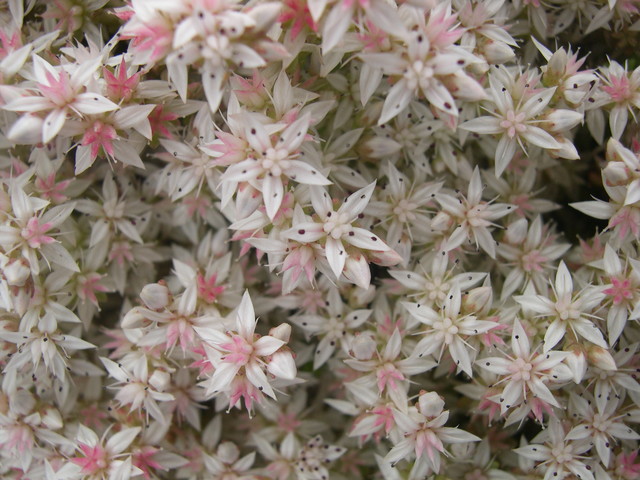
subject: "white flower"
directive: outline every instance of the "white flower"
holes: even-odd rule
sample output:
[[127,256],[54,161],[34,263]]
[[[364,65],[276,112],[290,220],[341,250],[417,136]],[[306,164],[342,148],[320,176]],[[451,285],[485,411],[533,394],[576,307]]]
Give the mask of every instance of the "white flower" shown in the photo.
[[417,303],[402,303],[410,315],[427,326],[428,330],[421,332],[422,337],[415,348],[415,352],[422,356],[434,354],[440,359],[445,348],[447,348],[453,360],[459,369],[468,375],[473,377],[472,366],[472,355],[469,351],[471,348],[466,341],[469,337],[484,334],[496,326],[495,322],[480,320],[474,315],[461,315],[461,294],[459,286],[453,285],[442,307],[437,311],[428,306]]
[[[342,205],[336,211],[326,190],[319,188],[311,188],[311,201],[318,219],[317,221],[299,223],[283,233],[286,237],[301,243],[310,243],[325,239],[324,252],[330,267],[336,278],[340,278],[347,264],[347,259],[353,257],[362,250],[382,253],[380,260],[395,264],[401,260],[397,254],[376,235],[362,228],[353,225],[365,209],[374,191],[375,181],[366,187],[355,192],[345,199]],[[366,279],[359,286],[366,288],[370,282]]]
[[[461,129],[481,134],[501,135],[495,153],[495,162],[496,176],[500,176],[508,166],[515,154],[518,146],[526,153],[523,141],[542,148],[554,151],[558,154],[563,146],[551,134],[535,124],[540,123],[540,116],[547,107],[555,92],[556,88],[548,88],[532,95],[526,101],[520,100],[516,105],[511,95],[495,76],[490,77],[490,90],[495,111],[488,111],[492,115],[477,117],[460,125]],[[570,127],[576,125],[583,118],[580,113],[568,110],[557,110],[555,114],[558,118],[552,122]],[[577,153],[569,155],[561,154],[564,158],[577,159]]]
[[545,333],[543,350],[545,354],[562,340],[569,328],[572,335],[579,336],[596,345],[606,349],[607,344],[600,330],[589,318],[598,318],[590,313],[601,301],[604,296],[600,288],[592,287],[586,287],[575,295],[573,291],[573,280],[565,264],[561,262],[558,268],[554,285],[552,285],[555,301],[541,295],[525,295],[513,297],[521,306],[530,310],[542,317],[551,317],[552,321]]
[[519,455],[537,462],[536,469],[545,474],[545,479],[562,478],[572,474],[584,480],[594,480],[594,476],[591,470],[591,466],[584,462],[588,459],[584,455],[591,447],[589,442],[572,440],[563,430],[560,420],[555,417],[550,417],[548,427],[533,439],[534,443],[513,450]]
[[298,160],[300,146],[305,139],[311,118],[309,114],[302,116],[285,128],[275,141],[272,136],[275,132],[273,128],[268,129],[252,115],[246,113],[244,119],[246,140],[253,151],[249,153],[247,158],[231,166],[225,171],[220,180],[222,183],[229,182],[236,185],[240,182],[249,182],[261,191],[267,214],[272,221],[280,209],[285,193],[283,176],[300,183],[311,185],[327,185],[332,183],[313,166],[302,160]]

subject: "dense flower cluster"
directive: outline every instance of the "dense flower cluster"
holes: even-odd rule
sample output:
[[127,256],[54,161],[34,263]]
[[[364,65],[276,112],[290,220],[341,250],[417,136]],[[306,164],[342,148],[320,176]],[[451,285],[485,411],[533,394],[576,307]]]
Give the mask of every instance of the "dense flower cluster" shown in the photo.
[[640,243],[640,1],[634,0],[38,0],[6,0],[0,8],[0,476],[7,479],[128,479],[312,480],[529,479],[634,480],[640,477]]

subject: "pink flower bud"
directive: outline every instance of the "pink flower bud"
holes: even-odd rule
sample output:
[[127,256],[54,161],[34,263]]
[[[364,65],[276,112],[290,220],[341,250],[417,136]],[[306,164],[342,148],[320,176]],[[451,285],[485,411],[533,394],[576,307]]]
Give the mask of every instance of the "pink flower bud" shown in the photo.
[[166,286],[158,283],[146,285],[142,290],[139,296],[147,307],[153,310],[160,310],[165,308],[169,303],[170,292]]

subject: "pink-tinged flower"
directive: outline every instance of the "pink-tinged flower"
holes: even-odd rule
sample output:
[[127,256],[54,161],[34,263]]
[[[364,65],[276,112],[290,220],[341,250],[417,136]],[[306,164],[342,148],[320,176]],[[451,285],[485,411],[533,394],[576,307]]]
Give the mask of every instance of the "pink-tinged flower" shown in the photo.
[[519,455],[536,463],[535,467],[541,474],[545,473],[545,478],[563,478],[572,474],[584,480],[595,480],[592,471],[592,467],[588,463],[588,458],[584,454],[592,448],[590,442],[573,440],[566,435],[560,420],[555,417],[551,417],[547,428],[535,437],[530,445],[523,446],[514,450]]
[[[196,331],[206,344],[208,357],[215,369],[213,375],[202,384],[206,387],[206,395],[210,397],[222,393],[232,396],[230,391],[234,390],[236,395],[244,397],[247,407],[252,402],[254,396],[260,398],[265,394],[275,399],[275,393],[264,370],[277,378],[288,380],[294,380],[297,373],[291,352],[285,346],[288,341],[288,335],[278,333],[284,328],[290,330],[288,324],[283,324],[276,329],[272,329],[272,335],[261,336],[254,333],[256,322],[253,306],[249,295],[246,291],[236,313],[236,328],[225,333],[213,327],[208,328],[196,327]],[[246,378],[247,389],[233,388],[233,381]],[[251,391],[257,388],[257,392]]]
[[79,455],[70,459],[72,463],[80,467],[80,472],[86,479],[101,479],[116,480],[127,478],[133,474],[141,473],[139,469],[133,466],[131,456],[126,452],[140,432],[141,427],[126,428],[110,436],[105,444],[105,438],[109,431],[101,439],[90,429],[81,424],[78,428],[77,439]]
[[622,452],[617,455],[614,460],[614,468],[616,473],[624,480],[634,480],[640,476],[640,462],[636,462],[639,453],[638,449],[629,453]]
[[439,473],[441,464],[441,454],[449,455],[445,448],[445,443],[454,444],[480,441],[479,437],[457,428],[443,427],[449,416],[449,411],[444,411],[444,400],[435,392],[427,392],[423,390],[419,393],[417,405],[401,410],[394,410],[393,414],[401,440],[395,442],[394,446],[384,459],[385,462],[389,462],[392,466],[410,456],[415,455],[416,461],[424,464],[429,472]]
[[[389,35],[399,38],[403,38],[407,31],[396,9],[386,2],[381,0],[339,0],[332,6],[330,11],[326,14],[321,34],[323,55],[327,54],[340,44],[356,17],[361,21],[367,21],[374,24]],[[327,4],[326,0],[308,2],[312,19],[318,23]]]
[[500,406],[501,414],[505,415],[508,409],[527,401],[532,396],[549,405],[559,407],[559,404],[547,386],[558,367],[568,355],[566,352],[552,351],[543,354],[532,352],[528,336],[520,322],[516,320],[513,329],[511,345],[512,355],[506,355],[502,357],[488,357],[477,360],[476,365],[485,370],[500,376],[500,380],[494,383],[494,387],[504,384],[501,392],[488,398]]
[[179,118],[179,114],[169,111],[165,111],[165,105],[156,105],[150,114],[148,118],[152,131],[154,135],[161,135],[172,140],[173,135],[169,129],[173,124],[172,122]]
[[107,94],[114,101],[127,103],[131,100],[140,81],[140,72],[137,72],[129,76],[127,65],[123,56],[122,61],[115,72],[115,76],[107,67],[103,68],[103,75],[106,82]]
[[49,261],[73,271],[79,271],[76,263],[69,253],[58,241],[53,238],[55,231],[71,214],[75,207],[75,203],[67,203],[47,209],[48,202],[26,194],[21,186],[15,183],[10,190],[11,219],[0,226],[0,248],[5,252],[10,252],[17,248],[21,253],[22,257],[27,261],[33,273],[37,275],[40,271],[39,257],[45,258]]
[[312,32],[317,32],[317,25],[311,16],[311,14],[307,2],[303,0],[285,0],[283,11],[278,18],[278,21],[284,25],[291,20],[290,35],[294,41],[305,27],[309,28]]
[[570,329],[573,335],[581,337],[598,346],[607,349],[607,344],[601,332],[591,319],[598,319],[591,312],[600,303],[604,296],[601,288],[587,286],[575,295],[573,291],[573,281],[570,273],[564,262],[561,262],[556,273],[555,282],[552,286],[555,301],[542,295],[529,295],[515,296],[514,299],[524,308],[536,313],[541,317],[551,317],[551,323],[545,333],[543,350],[545,354],[563,339],[567,330]]
[[501,299],[505,299],[518,290],[525,290],[531,283],[537,292],[542,293],[546,291],[546,286],[549,274],[558,259],[570,248],[570,244],[556,243],[556,236],[547,230],[542,222],[542,217],[538,216],[529,225],[526,219],[522,218],[510,224],[498,250],[498,255],[507,261],[508,270],[501,294]]
[[106,124],[99,120],[96,120],[85,132],[81,141],[81,145],[85,146],[89,145],[91,149],[90,151],[92,160],[95,160],[99,152],[100,148],[102,148],[106,154],[113,157],[114,151],[112,141],[118,137],[115,129],[113,126]]
[[618,63],[614,61],[610,61],[609,67],[601,69],[601,77],[605,85],[601,87],[606,94],[608,99],[613,106],[610,112],[609,123],[613,137],[620,140],[628,121],[629,112],[633,114],[640,109],[640,67],[636,68],[632,73],[627,72],[627,66],[622,66]]
[[[373,384],[377,386],[379,396],[387,393],[398,406],[406,402],[406,390],[408,386],[408,379],[413,375],[424,372],[438,365],[433,360],[420,357],[415,353],[405,358],[399,358],[402,346],[402,339],[400,330],[396,328],[381,352],[376,349],[375,341],[370,339],[374,350],[370,354],[367,350],[363,355],[358,351],[353,352],[354,356],[343,361],[350,367],[357,371],[367,373],[358,380],[364,384]],[[351,348],[359,338],[366,337],[363,333],[354,338]]]
[[[42,95],[35,94],[35,92],[16,98],[2,107],[6,110],[29,113],[48,112],[42,124],[42,142],[46,143],[52,140],[60,131],[65,124],[68,113],[74,113],[78,116],[98,114],[118,109],[117,105],[100,94],[86,90],[86,86],[90,81],[100,64],[100,58],[85,62],[69,73],[64,67],[54,67],[38,56],[33,56],[34,70],[38,84],[36,91]],[[9,138],[20,136],[21,122],[16,122],[8,134]]]
[[53,172],[44,177],[39,176],[35,179],[34,184],[40,197],[46,200],[48,200],[54,203],[61,203],[69,199],[64,193],[67,187],[72,183],[73,179],[62,180],[56,183],[56,173]]
[[636,268],[636,261],[632,259],[627,259],[624,265],[618,253],[607,242],[602,260],[596,263],[603,268],[606,275],[601,277],[605,287],[602,292],[609,307],[607,315],[607,326],[609,345],[613,346],[622,333],[629,317],[636,318],[640,312],[636,306],[638,302],[638,294],[640,286],[640,271]]
[[95,273],[85,273],[77,276],[77,283],[76,292],[78,296],[83,302],[88,300],[97,307],[100,307],[96,296],[96,293],[100,292],[104,293],[109,291],[108,287],[101,283],[101,281],[104,277],[104,275],[93,272]]

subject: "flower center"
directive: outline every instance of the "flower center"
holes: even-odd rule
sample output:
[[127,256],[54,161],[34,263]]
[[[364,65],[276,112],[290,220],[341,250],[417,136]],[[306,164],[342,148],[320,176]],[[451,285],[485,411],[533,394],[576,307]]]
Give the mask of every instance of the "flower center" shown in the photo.
[[509,110],[506,115],[506,116],[500,123],[500,127],[504,128],[507,134],[510,138],[514,138],[518,133],[522,133],[526,131],[526,126],[523,122],[525,118],[525,113],[520,113],[516,114],[513,110]]

